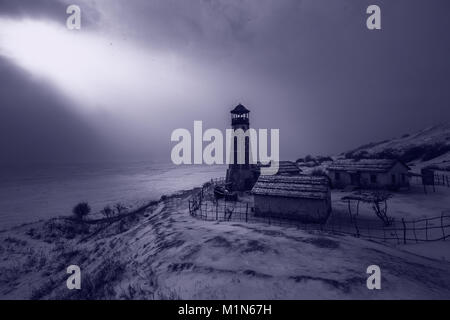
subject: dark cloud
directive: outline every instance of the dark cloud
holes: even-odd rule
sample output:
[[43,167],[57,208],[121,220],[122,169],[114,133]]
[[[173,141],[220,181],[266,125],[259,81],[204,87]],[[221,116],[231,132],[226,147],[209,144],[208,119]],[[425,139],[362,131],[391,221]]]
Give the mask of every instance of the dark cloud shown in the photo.
[[0,0],[0,15],[4,16],[15,17],[24,17],[45,18],[58,19],[64,22],[65,18],[65,11],[67,6],[63,2],[52,0],[40,0],[36,1],[30,0],[23,0],[19,1],[11,0]]
[[100,15],[95,9],[95,7],[84,3],[84,1],[74,0],[69,1],[65,0],[0,0],[0,17],[2,16],[12,18],[49,19],[64,25],[68,16],[66,13],[67,6],[72,4],[76,5],[83,6],[83,26],[87,28],[95,27]]
[[[382,10],[382,31],[370,31],[365,27],[366,9],[374,1],[334,0],[137,0],[133,1],[112,0],[102,2],[80,1],[79,5],[99,33],[113,34],[143,48],[180,55],[197,67],[195,77],[206,85],[195,93],[178,89],[179,101],[187,101],[182,107],[166,106],[153,112],[151,119],[144,111],[138,121],[124,121],[121,129],[125,137],[128,129],[146,125],[153,128],[142,130],[142,137],[134,139],[142,144],[138,149],[152,150],[167,157],[170,153],[170,131],[179,127],[192,127],[192,120],[204,120],[207,126],[222,128],[228,125],[228,109],[238,102],[246,104],[251,110],[252,124],[257,127],[281,129],[281,153],[286,159],[310,153],[336,153],[373,140],[384,139],[422,128],[435,123],[450,120],[450,42],[446,41],[450,23],[450,2],[446,0],[418,0],[376,1]],[[16,16],[35,15],[65,21],[65,3],[53,1],[11,1],[0,1],[1,16]],[[2,103],[9,100],[8,107],[14,110],[15,120],[9,122],[10,127],[17,125],[22,131],[21,115],[31,111],[19,108],[25,103],[17,100],[17,89],[10,87],[8,91],[2,91]],[[35,94],[36,109],[55,104],[49,96]],[[61,125],[60,130],[71,128],[71,144],[76,145],[86,140],[76,138],[77,125]],[[67,122],[75,116],[66,112],[60,117]],[[48,143],[48,152],[59,152],[60,148],[53,148]],[[7,82],[7,76],[1,74],[1,83]],[[44,86],[39,89],[46,93],[50,87]],[[45,121],[34,127],[46,126]],[[125,105],[122,109],[124,114],[128,111]],[[15,73],[9,69],[10,77]],[[152,136],[146,137],[150,129]],[[23,86],[17,82],[16,88]]]
[[107,142],[103,140],[89,124],[70,111],[71,107],[69,103],[40,79],[32,77],[24,71],[19,70],[4,59],[0,57],[0,73],[1,77],[0,94],[0,163],[15,164],[23,164],[39,162],[46,163],[96,161],[105,160],[110,153]]

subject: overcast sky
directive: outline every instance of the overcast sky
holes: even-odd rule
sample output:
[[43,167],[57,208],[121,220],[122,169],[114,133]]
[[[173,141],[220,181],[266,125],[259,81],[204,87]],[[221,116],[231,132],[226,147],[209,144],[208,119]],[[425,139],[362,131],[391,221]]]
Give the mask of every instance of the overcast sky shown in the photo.
[[[115,0],[94,1],[21,0],[0,0],[0,162],[67,162],[148,159],[170,161],[170,134],[176,128],[192,128],[194,120],[203,120],[205,128],[225,129],[230,123],[229,110],[240,102],[251,110],[251,125],[256,128],[280,128],[280,151],[282,158],[292,159],[309,154],[335,154],[368,142],[386,139],[450,120],[450,44],[448,40],[450,5],[449,0],[399,0],[393,1],[335,0]],[[366,28],[366,8],[372,4],[380,5],[382,13],[382,30],[370,31]],[[82,11],[82,28],[78,31],[66,30],[67,4],[78,4]]]

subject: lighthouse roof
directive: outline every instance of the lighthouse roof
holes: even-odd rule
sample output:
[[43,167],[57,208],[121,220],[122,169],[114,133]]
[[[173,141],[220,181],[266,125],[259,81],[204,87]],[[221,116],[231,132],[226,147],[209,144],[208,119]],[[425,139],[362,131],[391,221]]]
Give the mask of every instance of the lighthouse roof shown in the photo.
[[234,114],[245,114],[250,112],[246,107],[241,104],[238,105],[229,113]]

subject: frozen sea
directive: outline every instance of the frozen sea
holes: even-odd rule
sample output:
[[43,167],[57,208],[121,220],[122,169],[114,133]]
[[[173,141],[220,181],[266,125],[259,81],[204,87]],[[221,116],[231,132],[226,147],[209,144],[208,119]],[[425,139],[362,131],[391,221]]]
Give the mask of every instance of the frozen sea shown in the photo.
[[64,215],[70,215],[74,205],[82,201],[87,201],[92,208],[92,212],[97,212],[107,205],[113,205],[119,202],[129,206],[147,202],[175,192],[199,186],[212,178],[225,177],[226,166],[189,165],[177,166],[170,164],[138,162],[121,164],[45,166],[37,166],[25,168],[1,168],[0,175],[0,230],[22,223],[35,221],[40,219]]

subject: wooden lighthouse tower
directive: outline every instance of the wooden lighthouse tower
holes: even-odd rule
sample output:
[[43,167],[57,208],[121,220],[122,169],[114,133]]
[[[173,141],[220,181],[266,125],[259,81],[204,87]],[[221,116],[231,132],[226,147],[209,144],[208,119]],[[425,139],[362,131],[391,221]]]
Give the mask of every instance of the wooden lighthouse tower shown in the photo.
[[[229,165],[226,176],[227,186],[232,191],[247,191],[252,189],[259,176],[258,165],[250,163],[250,141],[249,137],[245,137],[245,164],[238,164],[238,141],[237,137],[234,137],[234,141],[230,156],[233,160]],[[231,123],[233,131],[241,129],[245,132],[250,128],[249,121],[249,115],[250,111],[240,103],[231,112]]]

